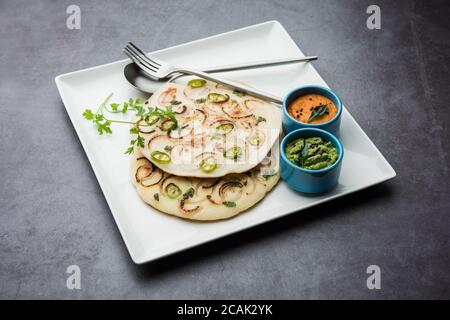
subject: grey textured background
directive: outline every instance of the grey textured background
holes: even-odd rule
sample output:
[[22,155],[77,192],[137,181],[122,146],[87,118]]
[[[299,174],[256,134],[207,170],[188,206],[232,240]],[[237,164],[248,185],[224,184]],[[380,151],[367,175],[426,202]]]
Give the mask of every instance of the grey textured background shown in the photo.
[[[366,28],[366,9],[373,1],[225,0],[211,1],[128,1],[24,1],[1,0],[0,5],[0,137],[0,298],[363,298],[450,298],[450,201],[449,190],[450,26],[448,1],[375,1],[382,8],[382,31],[371,31]],[[306,53],[321,56],[315,65],[323,77],[338,92],[353,115],[397,171],[398,177],[392,181],[312,209],[143,266],[134,265],[130,259],[98,184],[62,104],[53,79],[59,74],[122,59],[121,46],[130,40],[145,44],[150,51],[273,19],[279,20]],[[65,28],[66,6],[74,3],[80,5],[82,12],[82,30],[72,31]],[[82,270],[82,290],[67,290],[65,269],[69,264],[78,264]],[[382,268],[382,290],[366,289],[366,267],[375,263]]]

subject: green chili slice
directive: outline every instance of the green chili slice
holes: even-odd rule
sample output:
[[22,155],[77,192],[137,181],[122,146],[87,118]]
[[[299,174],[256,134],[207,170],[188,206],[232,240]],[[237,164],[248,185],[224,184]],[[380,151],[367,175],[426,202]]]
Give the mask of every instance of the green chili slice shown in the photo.
[[231,123],[225,123],[220,125],[215,129],[218,131],[223,134],[227,134],[233,130],[234,129],[234,125]]
[[165,120],[161,125],[161,129],[164,131],[169,131],[175,128],[176,128],[177,124],[172,120],[168,119],[169,120]]
[[146,120],[146,121],[148,125],[152,125],[156,123],[158,120],[159,122],[160,117],[157,115],[150,115]]
[[230,159],[237,160],[242,154],[242,150],[240,147],[236,146],[233,147],[228,149],[224,152],[224,157]]
[[156,162],[162,164],[166,164],[170,163],[171,159],[170,155],[166,153],[159,151],[155,151],[151,153],[151,159]]
[[206,81],[202,79],[193,79],[188,82],[188,86],[194,89],[197,88],[203,87],[206,83]]
[[180,196],[182,192],[180,188],[175,184],[174,183],[170,183],[165,187],[165,191],[168,197],[172,199],[174,199]]
[[209,156],[201,161],[199,166],[202,171],[206,173],[210,173],[214,171],[217,167],[217,161],[215,157],[213,156]]
[[255,135],[251,137],[248,140],[248,142],[252,145],[256,146],[260,144],[260,139],[258,135]]
[[218,93],[209,93],[207,97],[207,98],[210,102],[219,103],[223,103],[229,100],[230,97],[227,95],[220,94]]

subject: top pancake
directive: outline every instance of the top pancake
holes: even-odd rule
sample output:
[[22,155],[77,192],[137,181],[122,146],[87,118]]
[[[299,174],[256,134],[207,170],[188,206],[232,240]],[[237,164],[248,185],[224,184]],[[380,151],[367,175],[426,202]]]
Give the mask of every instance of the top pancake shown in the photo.
[[281,126],[281,114],[279,109],[270,103],[220,85],[196,78],[194,83],[183,84],[167,83],[152,95],[146,103],[145,107],[157,107],[163,110],[171,108],[177,121],[177,128],[170,130],[167,126],[169,118],[165,116],[161,117],[154,123],[155,119],[141,119],[138,127],[145,141],[141,151],[152,163],[164,171],[177,176],[200,177],[221,177],[230,173],[240,173],[248,171],[259,164],[268,153],[280,134]]

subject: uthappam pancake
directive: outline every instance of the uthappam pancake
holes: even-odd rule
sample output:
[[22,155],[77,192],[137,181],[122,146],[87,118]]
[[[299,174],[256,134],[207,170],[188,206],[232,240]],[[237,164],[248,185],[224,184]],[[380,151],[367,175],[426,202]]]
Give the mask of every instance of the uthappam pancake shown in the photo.
[[244,173],[232,173],[223,177],[213,178],[199,178],[175,176],[165,172],[155,166],[136,147],[131,166],[131,179],[136,188],[139,195],[145,202],[154,208],[165,213],[187,219],[196,220],[216,220],[229,218],[251,207],[261,200],[279,181],[279,163],[278,152],[273,152],[263,160],[261,164],[251,170]]
[[156,166],[166,172],[177,176],[211,178],[221,177],[231,173],[243,173],[258,165],[267,154],[279,136],[281,129],[281,110],[270,103],[250,96],[238,91],[201,79],[193,79],[186,84],[172,83],[167,83],[154,93],[145,104],[146,108],[156,108],[163,111],[171,110],[170,116],[162,115],[157,115],[140,118],[138,127],[140,134],[145,140],[144,145],[141,149],[142,153]]

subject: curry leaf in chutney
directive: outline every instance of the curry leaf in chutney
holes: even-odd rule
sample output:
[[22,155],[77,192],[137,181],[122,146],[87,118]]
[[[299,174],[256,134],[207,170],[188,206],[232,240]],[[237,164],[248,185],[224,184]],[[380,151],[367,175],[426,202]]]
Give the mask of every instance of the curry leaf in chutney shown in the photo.
[[310,116],[307,121],[309,123],[315,119],[323,115],[327,112],[328,108],[328,105],[320,105],[315,107],[314,107],[312,112]]

